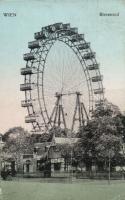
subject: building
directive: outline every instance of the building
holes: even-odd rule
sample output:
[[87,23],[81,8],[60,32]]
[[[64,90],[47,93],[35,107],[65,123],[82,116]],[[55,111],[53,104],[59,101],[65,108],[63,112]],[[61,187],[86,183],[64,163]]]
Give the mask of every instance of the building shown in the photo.
[[72,159],[63,157],[59,148],[58,149],[58,145],[67,145],[65,144],[71,145],[78,140],[78,138],[74,138],[70,139],[71,138],[66,138],[54,137],[52,142],[44,142],[38,143],[38,142],[34,144],[34,152],[31,154],[23,154],[21,157],[19,172],[24,174],[25,176],[29,176],[48,177],[61,177],[68,176],[68,175],[71,170],[71,163],[68,161]]

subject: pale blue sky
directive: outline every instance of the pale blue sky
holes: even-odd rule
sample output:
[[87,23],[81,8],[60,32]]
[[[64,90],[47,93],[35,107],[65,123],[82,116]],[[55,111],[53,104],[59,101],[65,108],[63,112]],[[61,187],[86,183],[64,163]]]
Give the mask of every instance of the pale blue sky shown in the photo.
[[[24,63],[22,54],[28,51],[27,42],[33,40],[33,34],[41,29],[41,27],[57,22],[70,23],[71,26],[78,27],[79,32],[85,34],[85,39],[90,42],[92,48],[96,53],[97,60],[100,64],[100,70],[104,77],[104,86],[106,89],[106,95],[108,99],[119,106],[123,110],[125,110],[125,1],[119,0],[54,0],[47,0],[43,1],[38,0],[22,1],[6,1],[0,1],[0,92],[1,90],[0,98],[0,132],[3,132],[9,128],[17,125],[21,125],[27,128],[27,125],[24,124],[24,117],[27,111],[20,107],[20,102],[24,95],[19,90],[19,84],[24,81],[20,75],[20,68],[25,66],[25,61]],[[120,13],[118,17],[104,17],[98,16],[100,12]],[[15,12],[17,16],[15,17],[4,17],[3,12]]]

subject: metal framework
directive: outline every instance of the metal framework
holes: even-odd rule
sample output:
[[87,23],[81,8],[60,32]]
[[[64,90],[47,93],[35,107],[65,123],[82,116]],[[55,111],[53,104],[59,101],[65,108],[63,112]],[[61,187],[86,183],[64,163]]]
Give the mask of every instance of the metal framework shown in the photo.
[[[35,40],[28,43],[28,47],[31,52],[24,54],[24,59],[26,62],[26,67],[21,69],[21,73],[24,77],[24,83],[20,85],[20,90],[25,92],[25,99],[21,103],[22,107],[26,107],[28,111],[28,114],[25,119],[25,123],[32,123],[34,131],[46,132],[53,124],[51,122],[54,116],[55,116],[54,120],[54,124],[60,125],[61,121],[60,117],[62,118],[62,122],[65,128],[67,123],[65,121],[63,107],[61,103],[62,96],[57,94],[56,99],[57,97],[56,105],[51,115],[48,111],[45,98],[45,68],[47,60],[48,55],[51,50],[52,46],[58,41],[62,42],[70,48],[74,53],[80,64],[84,74],[87,86],[88,92],[89,105],[88,112],[84,104],[85,103],[80,102],[80,93],[77,93],[75,112],[79,109],[79,121],[83,120],[82,116],[84,111],[86,117],[88,118],[91,117],[91,112],[98,106],[102,106],[104,98],[104,89],[102,83],[102,77],[99,70],[99,65],[96,60],[95,54],[90,47],[90,43],[86,42],[83,34],[79,34],[77,28],[70,27],[70,24],[57,23],[44,27],[42,27],[41,31],[34,34]],[[76,117],[75,113],[73,119],[73,124],[75,123]],[[34,105],[38,106],[37,112]],[[58,123],[57,120],[57,112],[59,113],[58,118]],[[72,124],[72,131],[74,127]]]
[[73,132],[75,124],[75,122],[79,121],[78,122],[78,128],[84,126],[85,122],[85,119],[89,120],[88,113],[87,115],[86,109],[83,102],[81,102],[80,97],[82,94],[80,92],[76,92],[76,103],[74,111],[73,119],[72,123],[71,132]]
[[56,97],[57,99],[53,110],[49,120],[48,124],[51,124],[53,128],[54,127],[61,127],[62,124],[64,126],[61,128],[65,128],[66,130],[67,126],[66,128],[66,123],[63,107],[62,102],[62,98],[63,94],[60,94],[56,93]]

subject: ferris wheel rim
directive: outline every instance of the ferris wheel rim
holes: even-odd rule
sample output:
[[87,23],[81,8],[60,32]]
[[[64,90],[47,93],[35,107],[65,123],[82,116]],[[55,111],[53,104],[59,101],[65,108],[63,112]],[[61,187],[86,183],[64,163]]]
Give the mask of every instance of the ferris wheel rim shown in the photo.
[[[74,42],[71,42],[71,36],[68,36],[65,34],[64,33],[70,30],[66,30],[62,29],[64,30],[59,30],[55,32],[50,34],[46,40],[42,41],[40,40],[42,43],[41,47],[37,49],[37,53],[38,53],[40,49],[45,48],[47,49],[48,42],[52,42],[50,43],[50,47],[47,51],[43,66],[42,73],[44,75],[45,66],[47,58],[48,55],[51,48],[57,40],[63,42],[73,50],[77,57],[80,62],[81,65],[84,71],[84,74],[86,78],[89,95],[89,112],[90,110],[90,104],[94,103],[93,90],[91,78],[89,71],[88,71],[86,63],[84,59],[79,59],[81,58],[78,56],[78,52],[81,57],[82,58],[82,56],[78,48],[74,44]],[[40,102],[39,91],[39,75],[40,61],[39,59],[38,65],[37,82],[38,99],[41,112],[41,115],[43,115],[43,120],[44,118],[43,109]],[[42,97],[43,99],[45,112],[47,116],[47,117],[49,121],[49,117],[45,100],[44,93],[44,77],[43,75],[42,82]],[[69,44],[65,41],[63,41],[64,38],[68,40],[69,43],[70,41],[72,45],[67,45]],[[95,57],[93,62],[93,58],[92,61],[93,65],[95,61],[96,65],[97,63],[96,59]],[[25,99],[29,99],[27,97],[27,91],[25,91]],[[100,88],[103,88],[102,81],[100,81]],[[63,37],[62,35],[59,39],[59,34],[62,32],[63,32]],[[97,68],[98,74],[100,74],[100,70],[98,69]],[[35,111],[33,107],[32,108],[32,112],[34,113]],[[52,36],[56,35],[57,33],[58,37],[55,37],[55,38]],[[89,46],[89,51],[92,52],[91,48]],[[45,125],[47,126],[47,122],[44,120]],[[29,108],[27,106],[28,112],[30,114]],[[84,43],[86,43],[85,39],[83,38]],[[30,90],[30,94],[32,97],[32,93]],[[31,75],[29,76],[30,78],[28,79],[31,79]],[[93,99],[90,99],[90,95],[91,97]],[[75,35],[79,35],[78,33]],[[33,125],[34,127],[34,123],[32,123]],[[33,52],[32,49],[31,52]],[[31,97],[30,97],[31,99],[33,98]],[[42,50],[41,53],[42,55]],[[39,125],[38,123],[37,125]],[[75,46],[72,46],[73,45]],[[33,66],[33,63],[32,64]]]

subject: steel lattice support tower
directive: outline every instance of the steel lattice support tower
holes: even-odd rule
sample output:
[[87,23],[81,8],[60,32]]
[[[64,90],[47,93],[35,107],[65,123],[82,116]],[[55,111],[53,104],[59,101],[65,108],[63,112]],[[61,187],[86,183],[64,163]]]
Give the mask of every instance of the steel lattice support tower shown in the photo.
[[76,92],[76,105],[75,106],[73,118],[71,130],[73,132],[76,121],[78,121],[79,125],[79,128],[83,126],[84,126],[85,122],[85,115],[87,120],[89,119],[87,113],[83,102],[81,102],[80,97],[82,94],[80,92]]

